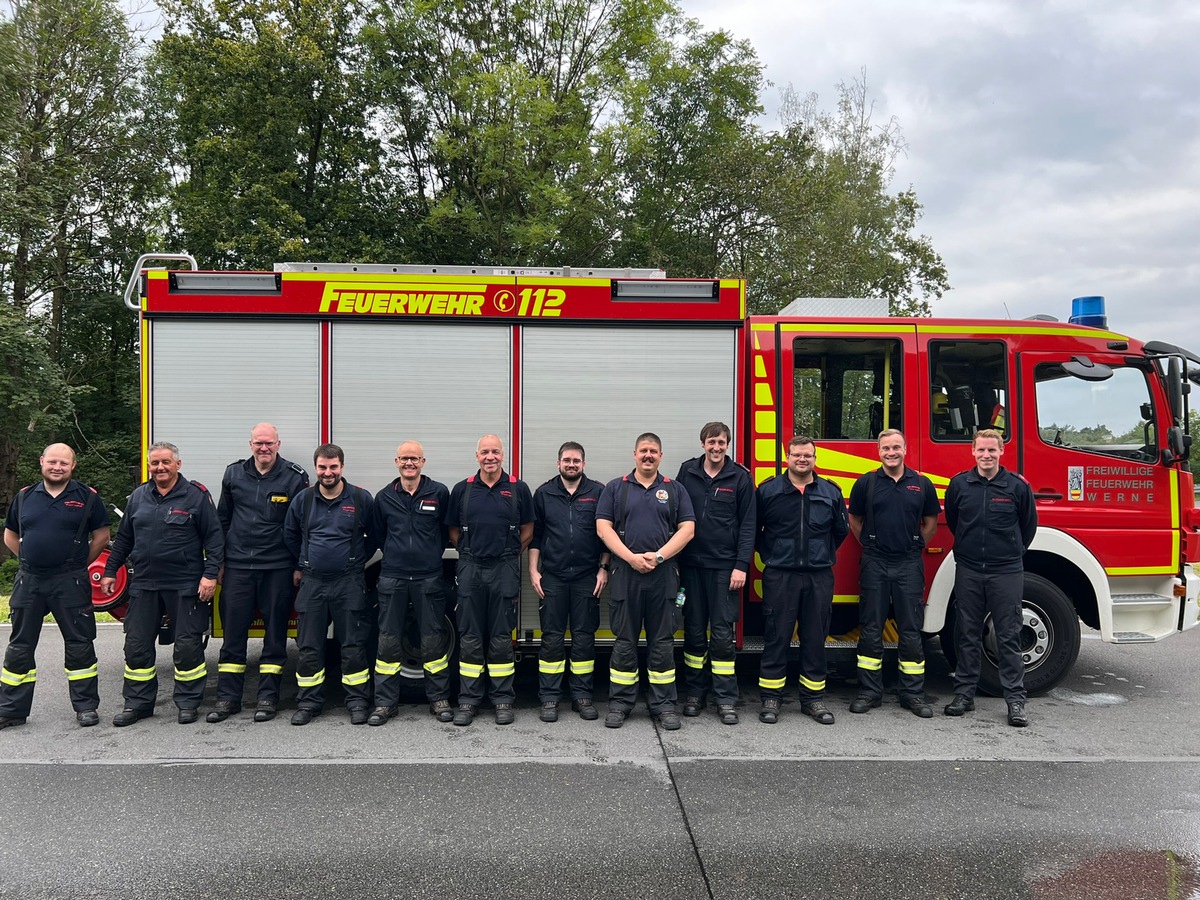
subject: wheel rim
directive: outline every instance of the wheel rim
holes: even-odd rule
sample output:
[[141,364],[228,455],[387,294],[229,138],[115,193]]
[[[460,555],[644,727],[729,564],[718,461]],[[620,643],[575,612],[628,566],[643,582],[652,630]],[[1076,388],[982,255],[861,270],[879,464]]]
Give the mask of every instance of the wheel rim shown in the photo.
[[[1022,621],[1019,638],[1021,656],[1027,671],[1035,669],[1046,661],[1054,644],[1054,630],[1050,620],[1042,608],[1036,604],[1025,601],[1022,607]],[[991,664],[999,668],[999,656],[995,629],[990,614],[984,621],[983,648]]]

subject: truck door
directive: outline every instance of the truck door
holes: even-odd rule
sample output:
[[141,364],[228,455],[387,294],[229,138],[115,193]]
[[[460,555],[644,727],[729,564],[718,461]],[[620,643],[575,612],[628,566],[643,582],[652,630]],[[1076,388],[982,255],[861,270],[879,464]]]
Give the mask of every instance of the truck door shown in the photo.
[[1159,430],[1148,364],[1136,365],[1121,354],[1088,352],[1085,357],[1070,351],[1030,351],[1017,354],[1021,396],[1025,399],[1021,413],[1023,438],[1009,467],[1020,469],[1038,498],[1039,526],[1059,529],[1075,537],[1097,558],[1109,576],[1173,575],[1179,569],[1178,528],[1173,527],[1177,473],[1162,464],[1160,449],[1166,437]]

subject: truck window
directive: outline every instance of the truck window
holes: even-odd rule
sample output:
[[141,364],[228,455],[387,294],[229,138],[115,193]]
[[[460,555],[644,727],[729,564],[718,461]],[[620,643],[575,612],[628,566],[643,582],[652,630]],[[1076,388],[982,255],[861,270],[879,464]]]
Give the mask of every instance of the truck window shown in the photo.
[[794,375],[794,433],[810,435],[818,440],[875,440],[879,432],[887,428],[903,428],[901,417],[901,373],[902,349],[900,341],[883,339],[813,338],[797,338],[793,345]]
[[930,433],[934,441],[970,441],[977,430],[989,428],[999,431],[1007,437],[1008,355],[1006,345],[999,341],[932,341],[929,346],[928,359],[931,391],[930,410]]
[[1107,455],[1148,462],[1157,459],[1157,440],[1152,401],[1146,373],[1137,367],[1112,365],[1113,377],[1101,382],[1085,382],[1070,375],[1059,364],[1039,364],[1035,370],[1038,433],[1042,441],[1048,444],[1086,450]]

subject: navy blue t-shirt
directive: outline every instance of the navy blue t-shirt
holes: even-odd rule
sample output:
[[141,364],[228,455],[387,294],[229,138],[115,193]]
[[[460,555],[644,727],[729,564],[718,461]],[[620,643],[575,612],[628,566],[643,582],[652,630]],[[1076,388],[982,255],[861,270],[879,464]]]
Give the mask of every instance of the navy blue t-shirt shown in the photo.
[[[532,493],[524,482],[511,476],[502,470],[498,481],[490,489],[478,474],[456,484],[451,494],[446,522],[447,527],[465,529],[457,548],[477,559],[494,559],[507,555],[514,555],[520,553],[519,526],[533,523],[534,517]],[[463,517],[464,496],[469,489],[471,493],[464,522]]]
[[[90,487],[72,479],[57,497],[52,497],[45,489],[44,482],[39,482],[26,491],[20,501],[19,522],[16,497],[10,506],[5,527],[21,536],[20,555],[22,562],[36,568],[52,568],[70,565],[87,565],[88,534],[100,528],[110,526],[111,519],[103,503]],[[87,504],[89,494],[94,496],[83,538],[78,546],[72,545]]]
[[[608,482],[602,494],[596,513],[596,518],[609,520],[620,531],[621,506],[625,503],[623,544],[633,553],[656,551],[666,544],[680,523],[695,521],[694,507],[687,491],[678,483],[658,474],[650,488],[643,487],[636,479],[636,471]],[[676,501],[675,522],[670,521],[671,497],[673,493]]]

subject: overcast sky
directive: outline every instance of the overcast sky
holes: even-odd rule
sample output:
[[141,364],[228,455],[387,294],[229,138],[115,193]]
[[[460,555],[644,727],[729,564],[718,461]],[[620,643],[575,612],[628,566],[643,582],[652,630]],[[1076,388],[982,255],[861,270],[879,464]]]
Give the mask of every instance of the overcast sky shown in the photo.
[[1200,353],[1200,40],[1200,3],[1166,0],[1135,2],[1052,0],[681,0],[683,9],[710,30],[722,28],[752,43],[773,86],[765,91],[766,125],[775,127],[780,88],[790,84],[801,94],[817,92],[823,109],[834,109],[837,82],[851,83],[864,67],[879,124],[896,115],[908,145],[907,157],[898,161],[893,191],[912,185],[925,208],[920,226],[948,267],[952,289],[934,308],[935,315],[1021,317],[1046,312],[1066,320],[1072,296],[1104,294],[1111,327],[1143,339],[1172,340]]

